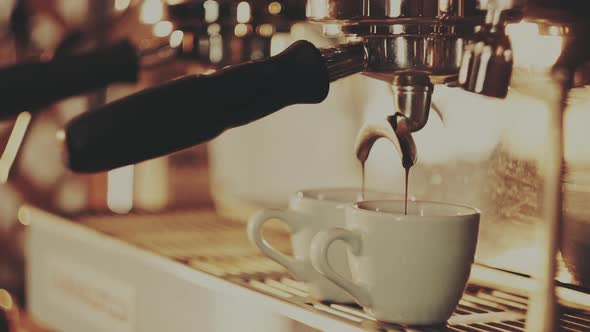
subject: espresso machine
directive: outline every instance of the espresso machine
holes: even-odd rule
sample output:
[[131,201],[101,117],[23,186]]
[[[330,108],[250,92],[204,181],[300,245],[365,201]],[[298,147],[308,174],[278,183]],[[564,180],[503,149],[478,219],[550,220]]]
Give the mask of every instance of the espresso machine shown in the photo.
[[[484,322],[471,317],[456,318],[449,330],[499,331],[506,330],[554,331],[559,321],[567,330],[586,329],[588,290],[584,280],[584,223],[562,218],[562,210],[577,214],[584,201],[583,180],[564,173],[575,167],[564,162],[564,115],[572,103],[569,94],[584,99],[590,48],[586,37],[590,28],[584,16],[590,8],[586,1],[471,1],[467,0],[373,1],[310,0],[307,5],[308,20],[319,25],[326,36],[345,39],[343,44],[322,48],[300,40],[277,56],[220,69],[208,74],[186,76],[121,99],[78,116],[58,135],[67,165],[75,172],[88,173],[110,170],[174,152],[215,138],[226,130],[251,123],[291,105],[320,103],[329,95],[330,83],[359,73],[367,77],[367,86],[388,91],[378,119],[361,127],[351,154],[362,164],[375,155],[368,153],[383,136],[398,150],[401,166],[414,169],[415,177],[426,183],[420,199],[445,199],[476,206],[482,210],[481,247],[466,302],[478,304],[465,312],[501,315]],[[184,257],[180,245],[158,249],[154,234],[141,238],[140,226],[143,221],[151,230],[168,228],[155,218],[133,216],[110,222],[101,217],[80,217],[81,223],[100,233],[100,237],[74,228],[78,245],[85,246],[84,240],[100,249],[83,249],[105,261],[119,254],[97,242],[105,234],[147,249],[202,272],[280,299],[268,304],[274,311],[319,329],[346,330],[352,325],[356,328],[404,330],[400,327],[377,325],[353,308],[304,301],[300,285],[282,277],[274,267],[264,266],[264,272],[232,264],[235,252],[225,247],[226,256],[199,254],[199,258]],[[463,165],[456,173],[427,166],[432,150],[420,143],[437,141],[421,136],[433,130],[433,121],[455,129],[453,122],[461,118],[465,142],[485,134],[478,120],[490,121],[489,113],[481,118],[452,110],[468,100],[471,107],[491,108],[511,120],[512,129],[530,132],[543,148],[537,153],[523,143],[525,157],[515,156],[514,151],[497,145],[490,149],[491,158],[484,163]],[[534,30],[536,36],[560,37],[556,57],[541,70],[519,66],[523,53],[534,59],[534,52],[528,52],[517,25]],[[122,254],[127,263],[133,258],[141,260],[143,269],[152,264],[174,271],[182,281],[229,292],[232,288],[131,250]],[[20,218],[34,225],[38,219],[51,220],[44,226],[36,226],[37,253],[46,248],[39,236],[46,231],[56,244],[64,241],[48,225],[67,232],[64,219],[25,207]],[[487,188],[482,200],[472,202],[469,191],[450,197],[431,184],[449,187],[445,174],[474,173],[473,179],[462,175],[457,182]],[[59,271],[74,271],[80,266],[61,261],[52,255],[57,264],[49,275],[59,282],[51,294],[66,300],[68,277]],[[120,301],[132,303],[132,290],[104,276],[91,281],[119,290]],[[532,255],[514,256],[513,248],[525,247],[532,237],[541,245]],[[198,232],[215,232],[211,229],[240,229],[234,223],[222,223],[198,227]],[[539,111],[509,114],[500,108],[511,109],[503,99],[519,107]],[[235,289],[242,297],[263,303],[256,295]],[[560,265],[566,264],[574,276],[560,277]],[[245,250],[237,239],[227,233],[236,251]],[[558,315],[557,303],[566,304],[566,319]],[[83,280],[93,269],[80,268],[79,279]],[[116,271],[124,263],[107,264],[106,270]],[[45,266],[40,256],[35,259],[36,272]],[[190,227],[175,217],[180,231]],[[182,295],[182,283],[170,292]],[[130,280],[132,274],[124,268],[121,275]],[[526,134],[511,138],[521,144]],[[308,311],[319,315],[312,319],[306,316]],[[49,304],[38,298],[36,306]],[[501,316],[507,306],[511,315]],[[214,246],[213,240],[205,239],[207,245]],[[115,248],[128,250],[118,242]],[[323,319],[330,315],[333,325]],[[286,302],[295,307],[281,306]]]

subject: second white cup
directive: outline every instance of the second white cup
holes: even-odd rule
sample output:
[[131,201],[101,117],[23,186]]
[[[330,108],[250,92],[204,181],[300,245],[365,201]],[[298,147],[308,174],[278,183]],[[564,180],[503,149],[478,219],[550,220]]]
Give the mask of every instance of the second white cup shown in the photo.
[[[317,300],[345,303],[350,303],[354,302],[350,295],[314,269],[311,263],[309,247],[313,236],[320,231],[329,229],[333,227],[343,227],[345,223],[345,206],[349,204],[363,199],[359,190],[334,188],[330,189],[304,190],[295,193],[291,196],[287,210],[265,209],[258,212],[249,219],[247,230],[249,239],[267,256],[285,267],[298,279],[305,282],[309,288],[310,296]],[[290,230],[293,257],[284,254],[272,247],[262,236],[262,226],[271,219],[277,219],[287,224]],[[329,253],[330,261],[335,270],[341,274],[350,277],[350,271],[348,265],[344,244],[338,242]],[[399,195],[366,191],[364,199],[374,199],[386,199],[399,198]]]

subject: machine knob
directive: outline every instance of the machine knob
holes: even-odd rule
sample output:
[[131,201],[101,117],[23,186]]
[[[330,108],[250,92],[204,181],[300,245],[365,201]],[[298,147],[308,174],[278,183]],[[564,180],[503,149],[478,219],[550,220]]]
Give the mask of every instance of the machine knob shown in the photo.
[[459,83],[465,90],[492,97],[502,98],[506,97],[512,72],[513,62],[513,54],[510,39],[505,33],[504,29],[498,26],[494,27],[487,25],[479,28],[475,35],[475,39],[467,46],[463,57],[459,74]]

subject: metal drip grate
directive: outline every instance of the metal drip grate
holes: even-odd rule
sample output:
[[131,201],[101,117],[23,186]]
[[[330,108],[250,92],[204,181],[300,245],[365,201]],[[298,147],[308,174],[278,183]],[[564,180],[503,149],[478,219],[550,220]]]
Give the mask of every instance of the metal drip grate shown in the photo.
[[[104,215],[83,216],[77,219],[81,224],[201,271],[304,308],[319,315],[325,315],[369,331],[464,331],[491,332],[524,331],[527,306],[527,298],[493,289],[469,284],[455,312],[446,326],[417,329],[375,321],[358,306],[353,304],[322,303],[310,299],[305,284],[292,278],[283,267],[260,254],[257,248],[250,244],[246,236],[244,223],[223,219],[211,212],[201,211],[178,211],[156,214]],[[561,331],[590,331],[590,312],[566,307],[562,307],[560,319]],[[265,235],[279,250],[290,251],[288,234],[278,227],[265,231]]]

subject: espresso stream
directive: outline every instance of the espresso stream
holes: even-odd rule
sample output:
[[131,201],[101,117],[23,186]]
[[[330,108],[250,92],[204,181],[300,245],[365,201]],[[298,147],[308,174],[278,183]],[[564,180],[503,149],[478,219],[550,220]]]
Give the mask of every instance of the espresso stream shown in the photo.
[[376,141],[381,138],[387,139],[395,146],[401,157],[402,165],[406,172],[405,197],[404,213],[408,214],[408,189],[409,185],[410,169],[416,162],[417,158],[416,146],[412,137],[411,127],[406,117],[398,112],[396,114],[386,117],[384,123],[376,124],[367,124],[360,130],[355,143],[355,150],[356,156],[361,164],[361,198],[365,200],[366,183],[365,164]]
[[[404,214],[407,215],[408,213],[408,204],[409,180],[410,168],[412,167],[405,167],[405,196]],[[365,199],[366,185],[365,162],[363,160],[361,163],[361,199],[363,200]]]
[[372,148],[375,142],[380,138],[385,138],[392,142],[397,149],[401,156],[403,166],[405,170],[405,200],[404,211],[407,216],[408,202],[409,176],[411,167],[416,163],[416,149],[409,129],[406,122],[406,117],[395,115],[386,118],[389,126],[377,125],[367,125],[360,131],[355,144],[355,150],[357,158],[361,164],[361,199],[365,200],[366,186],[366,169],[365,164]]
[[409,179],[410,167],[406,168],[405,169],[405,199],[404,212],[406,216],[408,213],[408,193]]

